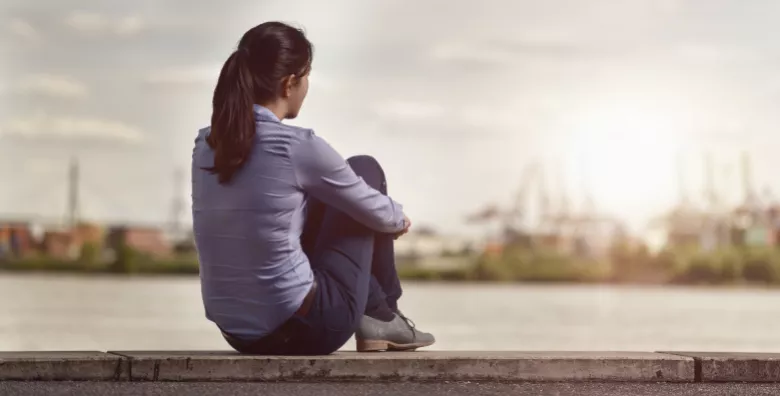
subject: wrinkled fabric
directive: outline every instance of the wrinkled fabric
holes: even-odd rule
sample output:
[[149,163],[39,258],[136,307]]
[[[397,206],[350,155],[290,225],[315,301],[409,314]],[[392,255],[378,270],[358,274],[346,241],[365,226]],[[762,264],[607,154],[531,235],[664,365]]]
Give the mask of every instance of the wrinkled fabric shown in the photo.
[[302,249],[300,239],[306,217],[307,195],[343,212],[376,232],[394,233],[403,229],[404,217],[401,205],[370,186],[352,170],[343,157],[311,130],[283,124],[271,111],[255,105],[256,135],[251,157],[230,183],[221,186],[215,175],[203,169],[213,165],[214,153],[205,140],[211,128],[201,129],[195,141],[192,164],[192,209],[195,240],[200,263],[201,290],[206,317],[231,335],[245,339],[257,339],[270,333],[293,315],[312,286],[313,274],[308,258]]

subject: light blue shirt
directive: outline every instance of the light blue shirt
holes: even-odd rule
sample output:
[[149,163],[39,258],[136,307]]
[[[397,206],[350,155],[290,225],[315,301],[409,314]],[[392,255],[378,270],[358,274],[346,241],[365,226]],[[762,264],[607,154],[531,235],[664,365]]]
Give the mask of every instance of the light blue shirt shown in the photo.
[[207,318],[231,335],[246,339],[256,339],[268,334],[285,322],[299,308],[313,281],[313,273],[307,257],[302,250],[300,239],[305,220],[307,196],[311,196],[345,213],[378,232],[393,233],[403,229],[404,215],[401,205],[369,186],[354,173],[343,157],[311,130],[283,124],[269,109],[255,105],[256,135],[253,150],[245,165],[227,185],[220,185],[216,176],[202,169],[213,166],[213,152],[205,140],[211,128],[201,129],[195,141],[192,165],[192,189],[194,233],[200,264],[201,291]]

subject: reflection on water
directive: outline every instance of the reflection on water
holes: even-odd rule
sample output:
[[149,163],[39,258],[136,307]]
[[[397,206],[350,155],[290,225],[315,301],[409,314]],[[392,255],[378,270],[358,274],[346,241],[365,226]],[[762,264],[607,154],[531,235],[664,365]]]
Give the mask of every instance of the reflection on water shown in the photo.
[[[439,340],[434,349],[467,350],[673,350],[780,351],[780,291],[741,289],[632,288],[605,286],[452,285],[446,284],[407,284],[401,308],[423,329],[434,332]],[[197,278],[91,277],[87,278],[56,275],[18,275],[0,274],[0,350],[217,349],[227,348],[213,325],[203,317]],[[344,349],[354,349],[351,342]]]

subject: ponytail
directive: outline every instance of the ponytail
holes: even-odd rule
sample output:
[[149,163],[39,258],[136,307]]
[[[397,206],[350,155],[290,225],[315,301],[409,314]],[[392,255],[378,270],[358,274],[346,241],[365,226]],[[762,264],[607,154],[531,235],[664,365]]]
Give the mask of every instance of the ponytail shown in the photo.
[[204,169],[218,175],[219,184],[226,184],[230,182],[236,173],[247,161],[251,153],[255,135],[255,121],[253,113],[254,99],[253,79],[245,51],[239,49],[228,58],[221,71],[213,96],[213,108],[210,133],[206,141],[214,151],[214,166]]
[[256,131],[254,111],[254,104],[264,105],[280,96],[282,79],[290,75],[303,76],[311,69],[313,50],[303,31],[279,22],[266,22],[247,31],[239,42],[238,49],[232,53],[223,66],[214,91],[210,134],[205,139],[214,152],[214,163],[212,167],[203,169],[217,175],[220,184],[229,184],[236,174],[248,161],[253,149]]

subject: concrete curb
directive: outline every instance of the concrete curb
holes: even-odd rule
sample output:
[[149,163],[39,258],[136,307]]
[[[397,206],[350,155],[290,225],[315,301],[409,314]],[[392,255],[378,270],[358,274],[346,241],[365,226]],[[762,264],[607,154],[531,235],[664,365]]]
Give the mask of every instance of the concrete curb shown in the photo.
[[675,355],[694,358],[695,364],[695,380],[701,382],[780,382],[780,354],[738,353],[711,353],[689,352],[669,352]]
[[166,352],[108,352],[0,352],[0,380],[35,381],[236,381],[465,381],[563,381],[680,382],[780,382],[780,354],[671,352],[646,353],[558,352],[428,352],[364,354],[340,353],[323,357],[274,357],[244,356],[231,352]]
[[86,352],[73,351],[75,352],[0,352],[0,380],[41,381],[64,380],[82,381],[86,380],[95,381],[109,381],[120,380],[127,371],[126,365],[127,361],[118,356],[100,352],[84,351]]
[[674,355],[647,353],[549,352],[530,353],[516,352],[426,352],[366,354],[340,353],[323,357],[258,357],[218,352],[112,352],[129,359],[131,380],[150,381],[323,381],[367,380],[424,381],[438,380],[445,381],[581,381],[585,380],[616,381],[692,381],[694,377],[694,359]]
[[211,352],[153,352],[130,351],[126,352],[78,352],[71,355],[60,353],[0,353],[0,380],[192,381],[475,381],[556,381],[693,382],[695,374],[694,358],[669,354],[634,352],[619,353],[605,352],[426,352],[365,354],[342,353],[321,357],[273,357],[245,356],[230,352],[215,351]]

